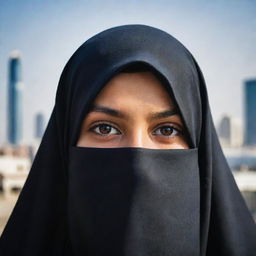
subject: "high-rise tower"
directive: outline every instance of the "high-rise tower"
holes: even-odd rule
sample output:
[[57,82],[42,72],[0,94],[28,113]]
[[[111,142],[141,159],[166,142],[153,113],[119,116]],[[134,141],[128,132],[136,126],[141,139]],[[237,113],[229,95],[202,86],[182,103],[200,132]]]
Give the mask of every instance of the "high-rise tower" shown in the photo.
[[17,51],[13,51],[10,56],[9,62],[8,95],[8,111],[7,115],[8,121],[8,125],[7,130],[9,143],[16,145],[20,143],[22,138],[22,95],[23,87],[21,75],[21,64],[20,53]]
[[37,139],[41,139],[43,135],[44,131],[44,115],[41,113],[37,113],[35,117],[35,136]]
[[249,80],[245,82],[245,104],[244,102],[245,108],[245,132],[244,136],[245,140],[245,145],[256,145],[256,79],[254,80]]
[[218,133],[221,144],[224,147],[239,147],[242,145],[243,141],[242,125],[241,121],[237,118],[232,117],[227,115],[225,115],[221,120],[220,125],[219,123]]

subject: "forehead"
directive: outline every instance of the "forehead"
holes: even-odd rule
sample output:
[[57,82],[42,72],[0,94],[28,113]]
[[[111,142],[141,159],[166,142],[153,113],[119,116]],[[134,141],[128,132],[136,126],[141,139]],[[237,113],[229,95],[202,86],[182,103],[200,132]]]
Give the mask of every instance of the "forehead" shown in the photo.
[[145,71],[147,72],[121,73],[120,73],[113,77],[103,88],[95,99],[94,104],[106,104],[109,106],[123,106],[126,104],[132,107],[135,105],[145,106],[147,105],[153,107],[164,108],[174,106],[173,100],[169,94],[160,80],[150,71]]

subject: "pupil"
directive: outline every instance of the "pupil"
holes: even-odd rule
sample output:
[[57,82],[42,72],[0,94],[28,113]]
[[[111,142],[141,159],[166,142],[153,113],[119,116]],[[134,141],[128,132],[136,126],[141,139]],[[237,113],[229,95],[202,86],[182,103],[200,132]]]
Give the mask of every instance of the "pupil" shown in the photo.
[[166,136],[170,136],[173,132],[173,128],[168,126],[164,127],[163,127],[160,129],[162,134]]
[[111,129],[111,126],[106,124],[101,124],[103,125],[100,125],[99,129],[102,134],[106,134],[110,133]]

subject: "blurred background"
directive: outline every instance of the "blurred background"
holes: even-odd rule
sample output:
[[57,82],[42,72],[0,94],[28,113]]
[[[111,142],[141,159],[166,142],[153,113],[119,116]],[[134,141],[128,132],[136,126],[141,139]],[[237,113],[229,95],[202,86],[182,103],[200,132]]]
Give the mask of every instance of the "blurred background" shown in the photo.
[[224,151],[233,174],[251,212],[256,220],[256,14],[256,0],[137,0],[23,0],[0,0],[0,235],[4,227],[26,178],[46,127],[54,104],[57,85],[62,69],[75,50],[86,40],[95,34],[103,30],[114,26],[128,24],[145,24],[160,28],[171,34],[184,44],[193,54],[202,70],[207,84],[211,108],[216,128]]

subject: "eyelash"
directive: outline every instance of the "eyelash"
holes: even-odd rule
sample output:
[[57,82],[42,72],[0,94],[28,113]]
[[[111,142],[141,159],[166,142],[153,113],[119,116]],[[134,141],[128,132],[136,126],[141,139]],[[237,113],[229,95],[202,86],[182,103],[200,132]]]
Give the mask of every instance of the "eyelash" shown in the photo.
[[[121,134],[121,131],[117,128],[111,124],[105,121],[103,121],[94,125],[89,129],[90,131],[95,133],[100,136],[104,136],[117,135]],[[171,138],[176,136],[180,136],[183,135],[183,130],[180,128],[178,128],[174,125],[163,123],[164,124],[160,124],[155,130],[154,128],[153,135],[156,136],[161,136]],[[102,125],[106,125],[109,126],[111,130],[114,129],[118,132],[112,133],[103,134],[99,132],[101,131],[96,131],[96,129],[100,129],[101,124]],[[171,128],[172,130],[172,134],[170,135],[168,135],[158,134],[157,131],[163,128]],[[174,133],[176,134],[173,134]]]
[[105,121],[103,121],[101,122],[96,124],[89,129],[90,131],[96,133],[98,135],[102,136],[106,136],[113,135],[113,134],[105,134],[106,135],[99,133],[101,132],[97,132],[94,130],[98,128],[102,125],[106,125],[111,127],[111,129],[114,129],[118,131],[119,132],[114,134],[115,136],[117,134],[121,134],[121,132],[117,128],[112,125],[114,124],[111,124]]
[[[162,125],[157,127],[154,131],[153,134],[154,136],[158,136],[158,135],[170,138],[184,134],[183,133],[183,131],[182,130],[177,128],[177,127],[171,124],[162,124]],[[163,129],[164,128],[171,128],[172,130],[172,131],[171,135],[169,135],[157,134],[156,130],[157,131],[161,129]],[[173,134],[174,133],[176,134]]]

